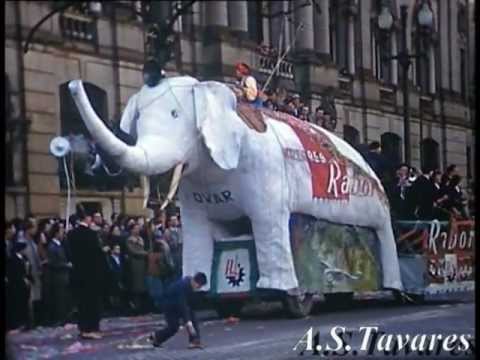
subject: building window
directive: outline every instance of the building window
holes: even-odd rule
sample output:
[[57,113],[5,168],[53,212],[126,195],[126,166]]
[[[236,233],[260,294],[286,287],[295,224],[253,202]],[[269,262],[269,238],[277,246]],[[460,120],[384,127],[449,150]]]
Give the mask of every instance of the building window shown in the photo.
[[430,138],[422,139],[421,146],[421,150],[422,158],[421,160],[422,168],[435,169],[439,169],[440,167],[439,144],[434,140]]
[[[125,182],[125,175],[109,176],[103,166],[96,166],[97,155],[101,153],[104,157],[104,152],[96,146],[92,139],[90,134],[85,125],[70,93],[68,89],[68,83],[60,84],[60,103],[61,133],[69,139],[72,149],[67,158],[71,178],[74,180],[74,184],[77,189],[87,189],[99,191],[105,191],[120,190]],[[84,84],[85,90],[95,112],[105,123],[110,129],[111,127],[107,121],[108,117],[108,102],[106,91],[99,87],[86,81]],[[67,185],[65,172],[63,166],[59,166],[60,184],[62,189],[66,189]],[[104,158],[105,162],[110,163],[111,159]]]
[[[413,31],[412,42],[415,55],[417,55],[414,62],[414,82],[422,94],[431,94],[435,93],[435,65],[434,48],[433,50],[436,27],[436,15],[432,7],[431,1],[427,0],[416,0],[413,17]],[[420,22],[422,8],[425,6],[428,7],[432,17],[432,21],[430,25],[422,25]]]
[[430,75],[430,52],[429,45],[420,35],[415,37],[416,50],[416,54],[423,55],[416,58],[415,64],[416,74],[416,85],[420,88],[422,93],[429,93]]
[[10,83],[9,78],[7,74],[5,74],[5,118],[7,126],[6,132],[5,155],[5,175],[6,185],[10,186],[14,185],[14,167],[13,157],[14,151],[14,139],[15,137],[12,119],[12,107],[10,95]]
[[381,36],[377,35],[375,43],[375,62],[376,66],[375,69],[376,78],[384,83],[389,85],[392,81],[391,76],[391,65],[392,61],[387,58],[392,56],[392,48],[391,39],[389,36],[383,35]]
[[374,59],[374,71],[376,78],[386,84],[392,83],[392,60],[388,58],[392,56],[393,49],[392,48],[393,35],[392,30],[381,30],[378,25],[378,19],[384,7],[388,8],[390,13],[393,17],[395,13],[395,9],[391,1],[385,0],[377,0],[374,4],[374,11],[376,15],[373,19],[371,24],[373,53]]
[[457,24],[457,29],[459,34],[465,36],[465,38],[467,34],[468,24],[469,24],[467,16],[466,7],[464,4],[458,3]]
[[[61,133],[66,136],[73,134],[81,134],[86,136],[90,136],[73,99],[68,88],[68,83],[60,84],[60,105],[61,127]],[[100,118],[104,121],[108,118],[108,102],[106,91],[99,87],[89,82],[84,82],[83,85],[94,110]]]
[[472,172],[471,167],[472,159],[471,148],[470,146],[466,146],[466,159],[467,163],[466,170],[467,174],[467,179],[470,180],[472,179]]
[[96,44],[98,39],[97,32],[97,23],[94,17],[92,17],[87,7],[74,7],[65,12],[61,13],[59,17],[59,23],[62,37],[69,40],[82,41],[87,43]]
[[267,1],[269,15],[273,17],[269,21],[269,30],[270,46],[278,50],[281,49],[285,50],[287,46],[286,36],[285,35],[286,29],[289,25],[288,21],[286,20],[284,15],[282,15],[284,10],[284,3],[281,1]]
[[461,48],[460,51],[460,90],[462,99],[466,100],[466,95],[467,91],[466,86],[467,88],[466,71],[466,58],[465,49]]
[[355,148],[357,148],[360,143],[360,135],[359,131],[355,128],[351,126],[347,125],[344,125],[343,130],[343,137],[345,141]]
[[339,0],[334,2],[330,2],[330,19],[331,21],[330,26],[331,40],[333,59],[339,68],[340,73],[349,74],[349,38],[348,19],[346,11],[346,6],[348,5],[348,1],[344,0]]
[[400,164],[402,160],[401,137],[394,133],[388,132],[381,135],[381,143],[382,153],[391,165],[395,167]]
[[262,13],[262,1],[255,2],[257,1],[247,1],[248,25],[248,30],[249,38],[259,44],[262,44],[264,40],[263,27],[263,20],[261,15]]

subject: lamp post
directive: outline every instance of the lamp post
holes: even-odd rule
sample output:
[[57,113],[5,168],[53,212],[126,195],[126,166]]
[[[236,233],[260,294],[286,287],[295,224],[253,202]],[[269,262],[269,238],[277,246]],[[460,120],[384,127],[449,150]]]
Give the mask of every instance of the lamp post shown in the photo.
[[[404,144],[405,162],[409,164],[411,163],[410,128],[410,110],[408,78],[408,71],[411,64],[411,59],[424,55],[413,55],[408,52],[407,43],[407,38],[408,34],[407,29],[408,5],[402,5],[400,8],[400,24],[403,36],[402,37],[401,51],[396,55],[382,58],[384,60],[397,60],[402,68],[403,72],[402,81],[403,101],[404,133]],[[426,1],[424,0],[421,5],[421,7],[417,14],[417,23],[422,27],[427,28],[431,28],[433,23],[433,14]],[[381,31],[387,32],[391,30],[394,22],[389,8],[384,4],[378,18],[378,26]]]

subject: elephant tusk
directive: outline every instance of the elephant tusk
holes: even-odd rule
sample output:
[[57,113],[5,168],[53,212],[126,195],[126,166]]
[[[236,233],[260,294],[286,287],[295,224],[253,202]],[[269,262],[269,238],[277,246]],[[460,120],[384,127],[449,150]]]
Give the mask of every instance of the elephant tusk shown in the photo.
[[171,202],[178,188],[182,173],[183,172],[184,164],[181,163],[175,166],[170,186],[169,191],[167,195],[167,197],[163,203],[160,208],[161,210],[165,209],[167,205]]
[[149,178],[146,176],[142,176],[142,178],[144,189],[144,197],[143,208],[146,208],[148,204],[148,201],[150,193],[150,187]]

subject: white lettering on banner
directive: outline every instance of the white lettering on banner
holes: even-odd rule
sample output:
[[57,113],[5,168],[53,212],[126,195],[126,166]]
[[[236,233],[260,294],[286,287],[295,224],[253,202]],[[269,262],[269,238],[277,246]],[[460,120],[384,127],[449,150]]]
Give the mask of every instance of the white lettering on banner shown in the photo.
[[459,250],[472,249],[473,238],[474,236],[474,231],[470,230],[452,231],[442,231],[440,222],[436,220],[431,221],[428,244],[428,250],[432,252],[435,256],[438,252],[437,246],[446,251]]
[[311,162],[319,164],[326,164],[327,160],[323,154],[319,152],[310,150],[304,151],[306,150],[288,148],[284,148],[283,153],[285,157],[290,159],[300,161],[304,161],[308,160]]
[[288,148],[283,148],[283,153],[286,158],[298,161],[307,161],[316,164],[328,164],[328,170],[324,168],[324,176],[328,176],[328,180],[326,184],[326,193],[328,198],[334,198],[344,197],[350,195],[366,197],[374,196],[374,191],[376,190],[374,182],[375,180],[363,175],[347,176],[343,165],[342,168],[336,158],[331,158],[328,162],[324,155],[320,152],[309,150],[303,150]]
[[428,250],[433,252],[433,254],[437,255],[436,240],[440,234],[440,230],[441,230],[439,221],[434,219],[431,223],[430,227],[430,231],[428,245]]
[[335,197],[338,197],[337,182],[340,178],[341,176],[341,172],[337,162],[335,161],[331,161],[330,163],[329,180],[327,189],[327,193],[334,194]]

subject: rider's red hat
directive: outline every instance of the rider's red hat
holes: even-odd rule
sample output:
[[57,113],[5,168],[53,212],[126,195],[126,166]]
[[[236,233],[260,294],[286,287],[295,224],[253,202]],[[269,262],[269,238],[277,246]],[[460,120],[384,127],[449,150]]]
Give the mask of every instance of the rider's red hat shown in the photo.
[[235,67],[236,71],[240,72],[243,75],[250,75],[250,69],[248,65],[244,63],[237,63]]

